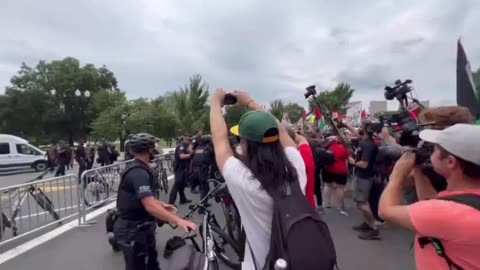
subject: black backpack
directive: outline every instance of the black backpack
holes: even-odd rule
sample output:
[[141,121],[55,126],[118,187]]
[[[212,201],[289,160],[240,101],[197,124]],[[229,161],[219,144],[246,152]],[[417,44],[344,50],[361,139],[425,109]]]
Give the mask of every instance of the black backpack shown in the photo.
[[333,152],[320,147],[315,147],[313,151],[314,159],[316,168],[318,168],[323,169],[324,167],[333,165],[335,162],[335,158]]
[[[272,221],[270,249],[266,259],[265,264],[262,269],[267,270],[274,269],[278,259],[284,259],[287,263],[286,270],[333,270],[336,266],[336,253],[334,244],[327,225],[322,219],[318,213],[306,199],[302,192],[298,181],[286,185],[284,191],[276,190],[267,190],[268,194],[272,197],[274,204]],[[255,257],[251,249],[253,261],[256,265]]]
[[[429,244],[432,244],[436,251],[437,255],[445,259],[450,269],[461,270],[465,269],[460,266],[451,260],[447,254],[440,239],[435,238],[431,237],[419,237],[418,240],[419,246],[422,248]],[[459,194],[461,195],[456,195],[434,198],[440,200],[452,201],[453,202],[469,206],[475,209],[480,211],[480,195],[474,194]]]

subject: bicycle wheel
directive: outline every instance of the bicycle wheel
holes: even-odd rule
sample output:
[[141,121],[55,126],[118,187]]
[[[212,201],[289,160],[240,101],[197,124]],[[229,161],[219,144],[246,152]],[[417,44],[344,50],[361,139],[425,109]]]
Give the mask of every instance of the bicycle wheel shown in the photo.
[[161,175],[161,183],[163,191],[167,194],[169,193],[168,177],[167,176],[166,169],[163,169]]
[[226,221],[226,225],[229,236],[235,241],[238,242],[241,240],[241,225],[240,216],[237,209],[233,203],[229,203],[231,204],[224,204],[223,207],[225,217]]
[[106,202],[109,196],[109,192],[110,192],[107,182],[94,180],[90,182],[85,184],[84,183],[84,188],[83,192],[84,202],[87,207],[99,208],[103,206]]
[[50,199],[39,189],[38,188],[39,191],[40,192],[35,195],[35,198],[38,204],[46,211],[50,213],[55,220],[59,220],[60,218],[59,214],[55,211],[54,206]]
[[241,248],[238,243],[231,239],[229,235],[226,233],[219,227],[215,225],[211,224],[211,229],[212,229],[216,255],[223,262],[229,267],[235,270],[240,270],[242,262],[241,263],[240,256]]

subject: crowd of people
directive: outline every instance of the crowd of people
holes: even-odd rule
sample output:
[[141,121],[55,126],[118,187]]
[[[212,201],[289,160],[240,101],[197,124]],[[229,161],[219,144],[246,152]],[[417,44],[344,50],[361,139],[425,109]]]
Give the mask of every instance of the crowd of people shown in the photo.
[[[358,238],[365,240],[381,239],[381,225],[385,222],[415,232],[415,256],[417,269],[480,269],[480,259],[477,250],[480,245],[480,233],[476,229],[480,224],[480,147],[479,143],[480,127],[473,125],[474,118],[465,107],[445,107],[426,109],[419,116],[420,124],[425,123],[418,136],[418,147],[406,147],[400,144],[400,133],[385,126],[380,131],[367,121],[359,129],[337,121],[337,127],[346,136],[341,136],[333,129],[329,131],[288,127],[277,120],[245,92],[237,91],[230,93],[237,98],[237,106],[244,106],[250,109],[240,120],[237,126],[228,128],[223,117],[225,92],[219,89],[211,98],[210,124],[212,135],[206,135],[200,130],[192,137],[185,133],[175,150],[174,173],[175,181],[166,204],[154,197],[156,187],[148,164],[155,154],[155,139],[149,135],[133,135],[129,140],[128,153],[138,166],[123,174],[117,201],[119,220],[115,234],[120,241],[133,238],[131,228],[145,221],[158,219],[177,224],[187,231],[196,228],[195,224],[176,216],[177,195],[181,204],[191,203],[185,192],[185,188],[190,188],[192,194],[199,194],[202,199],[210,190],[205,181],[219,173],[226,183],[240,215],[247,238],[242,269],[262,269],[272,261],[272,257],[278,249],[272,246],[279,235],[274,220],[279,209],[275,206],[283,202],[271,193],[276,190],[281,191],[281,197],[289,197],[289,188],[298,187],[309,206],[316,214],[299,206],[299,211],[315,219],[334,204],[342,215],[349,215],[353,210],[347,206],[346,194],[347,186],[352,181],[352,201],[361,213],[362,221],[351,229],[359,232]],[[328,269],[308,267],[319,262],[315,241],[307,241],[310,248],[302,250],[308,257],[287,249],[288,263],[304,269]],[[150,269],[159,269],[154,242],[155,226],[151,225],[144,235],[153,240],[147,244],[147,251],[141,254],[151,254]],[[132,257],[132,246],[123,247],[127,269],[142,269],[138,265],[145,264],[145,257]],[[307,226],[311,239],[321,234]],[[425,160],[419,161],[423,154]]]
[[48,164],[49,171],[55,171],[55,176],[63,176],[66,174],[66,170],[73,168],[75,161],[79,167],[79,171],[78,175],[79,179],[84,171],[87,170],[92,169],[95,162],[102,166],[113,164],[113,162],[117,160],[120,154],[115,145],[103,139],[101,139],[97,149],[89,142],[86,143],[81,139],[76,146],[72,146],[61,140],[58,144],[52,144],[48,149],[45,154]]

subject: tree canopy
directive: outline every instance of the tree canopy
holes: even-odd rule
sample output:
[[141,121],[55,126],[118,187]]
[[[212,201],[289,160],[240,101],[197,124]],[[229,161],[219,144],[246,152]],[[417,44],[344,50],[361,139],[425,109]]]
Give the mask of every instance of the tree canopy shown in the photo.
[[[337,111],[343,114],[346,113],[346,107],[352,97],[355,90],[347,83],[340,83],[332,90],[327,90],[320,92],[317,96],[317,101],[318,101],[325,106],[331,111]],[[313,107],[313,100],[309,100],[309,107],[311,111]]]
[[71,144],[75,139],[84,138],[91,131],[90,124],[97,115],[93,108],[91,96],[100,91],[116,91],[117,81],[113,73],[104,66],[99,68],[91,64],[81,66],[79,60],[69,57],[64,59],[49,62],[41,61],[33,68],[23,63],[20,69],[10,81],[10,85],[6,87],[5,95],[0,98],[7,105],[1,110],[3,122],[2,127],[2,132],[17,134],[34,141],[44,142],[61,138],[67,138]]
[[[173,138],[184,133],[192,133],[199,129],[209,132],[209,86],[199,74],[191,76],[185,86],[154,98],[128,99],[125,92],[118,87],[115,74],[104,66],[96,67],[91,64],[81,65],[79,60],[71,57],[49,62],[41,60],[34,68],[22,63],[19,71],[12,78],[4,94],[0,96],[0,132],[21,136],[36,144],[55,143],[61,140],[68,140],[70,144],[80,139],[98,139],[120,140],[122,146],[128,134],[140,132],[148,132],[161,138]],[[322,92],[318,97],[321,102],[333,109],[343,109],[355,91],[347,84],[339,84],[334,90]],[[288,113],[291,122],[297,122],[302,116],[302,107],[295,103],[286,103],[278,98],[270,102],[270,112],[281,121],[284,113]],[[238,124],[241,117],[249,109],[237,106],[226,106],[225,117],[228,127]]]

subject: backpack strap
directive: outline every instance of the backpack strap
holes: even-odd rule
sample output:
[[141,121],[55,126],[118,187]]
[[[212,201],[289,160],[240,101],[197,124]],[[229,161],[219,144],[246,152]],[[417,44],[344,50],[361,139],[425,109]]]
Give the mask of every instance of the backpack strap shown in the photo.
[[247,236],[246,238],[247,243],[249,247],[249,248],[252,258],[255,269],[255,270],[259,270],[258,269],[256,262],[256,259],[253,251],[251,247],[250,242],[249,243]]
[[[418,242],[421,248],[428,244],[432,244],[436,251],[437,255],[445,259],[450,269],[464,270],[463,268],[451,260],[447,255],[444,247],[440,240],[436,238],[428,237],[419,237]],[[480,211],[480,195],[470,193],[468,194],[461,194],[435,198],[435,199],[440,200],[451,201],[460,204],[464,205],[469,206],[479,211]]]
[[451,201],[456,203],[461,204],[472,207],[473,208],[479,211],[480,211],[480,195],[469,193],[468,194],[450,195],[452,196],[439,197],[435,199],[442,200]]

